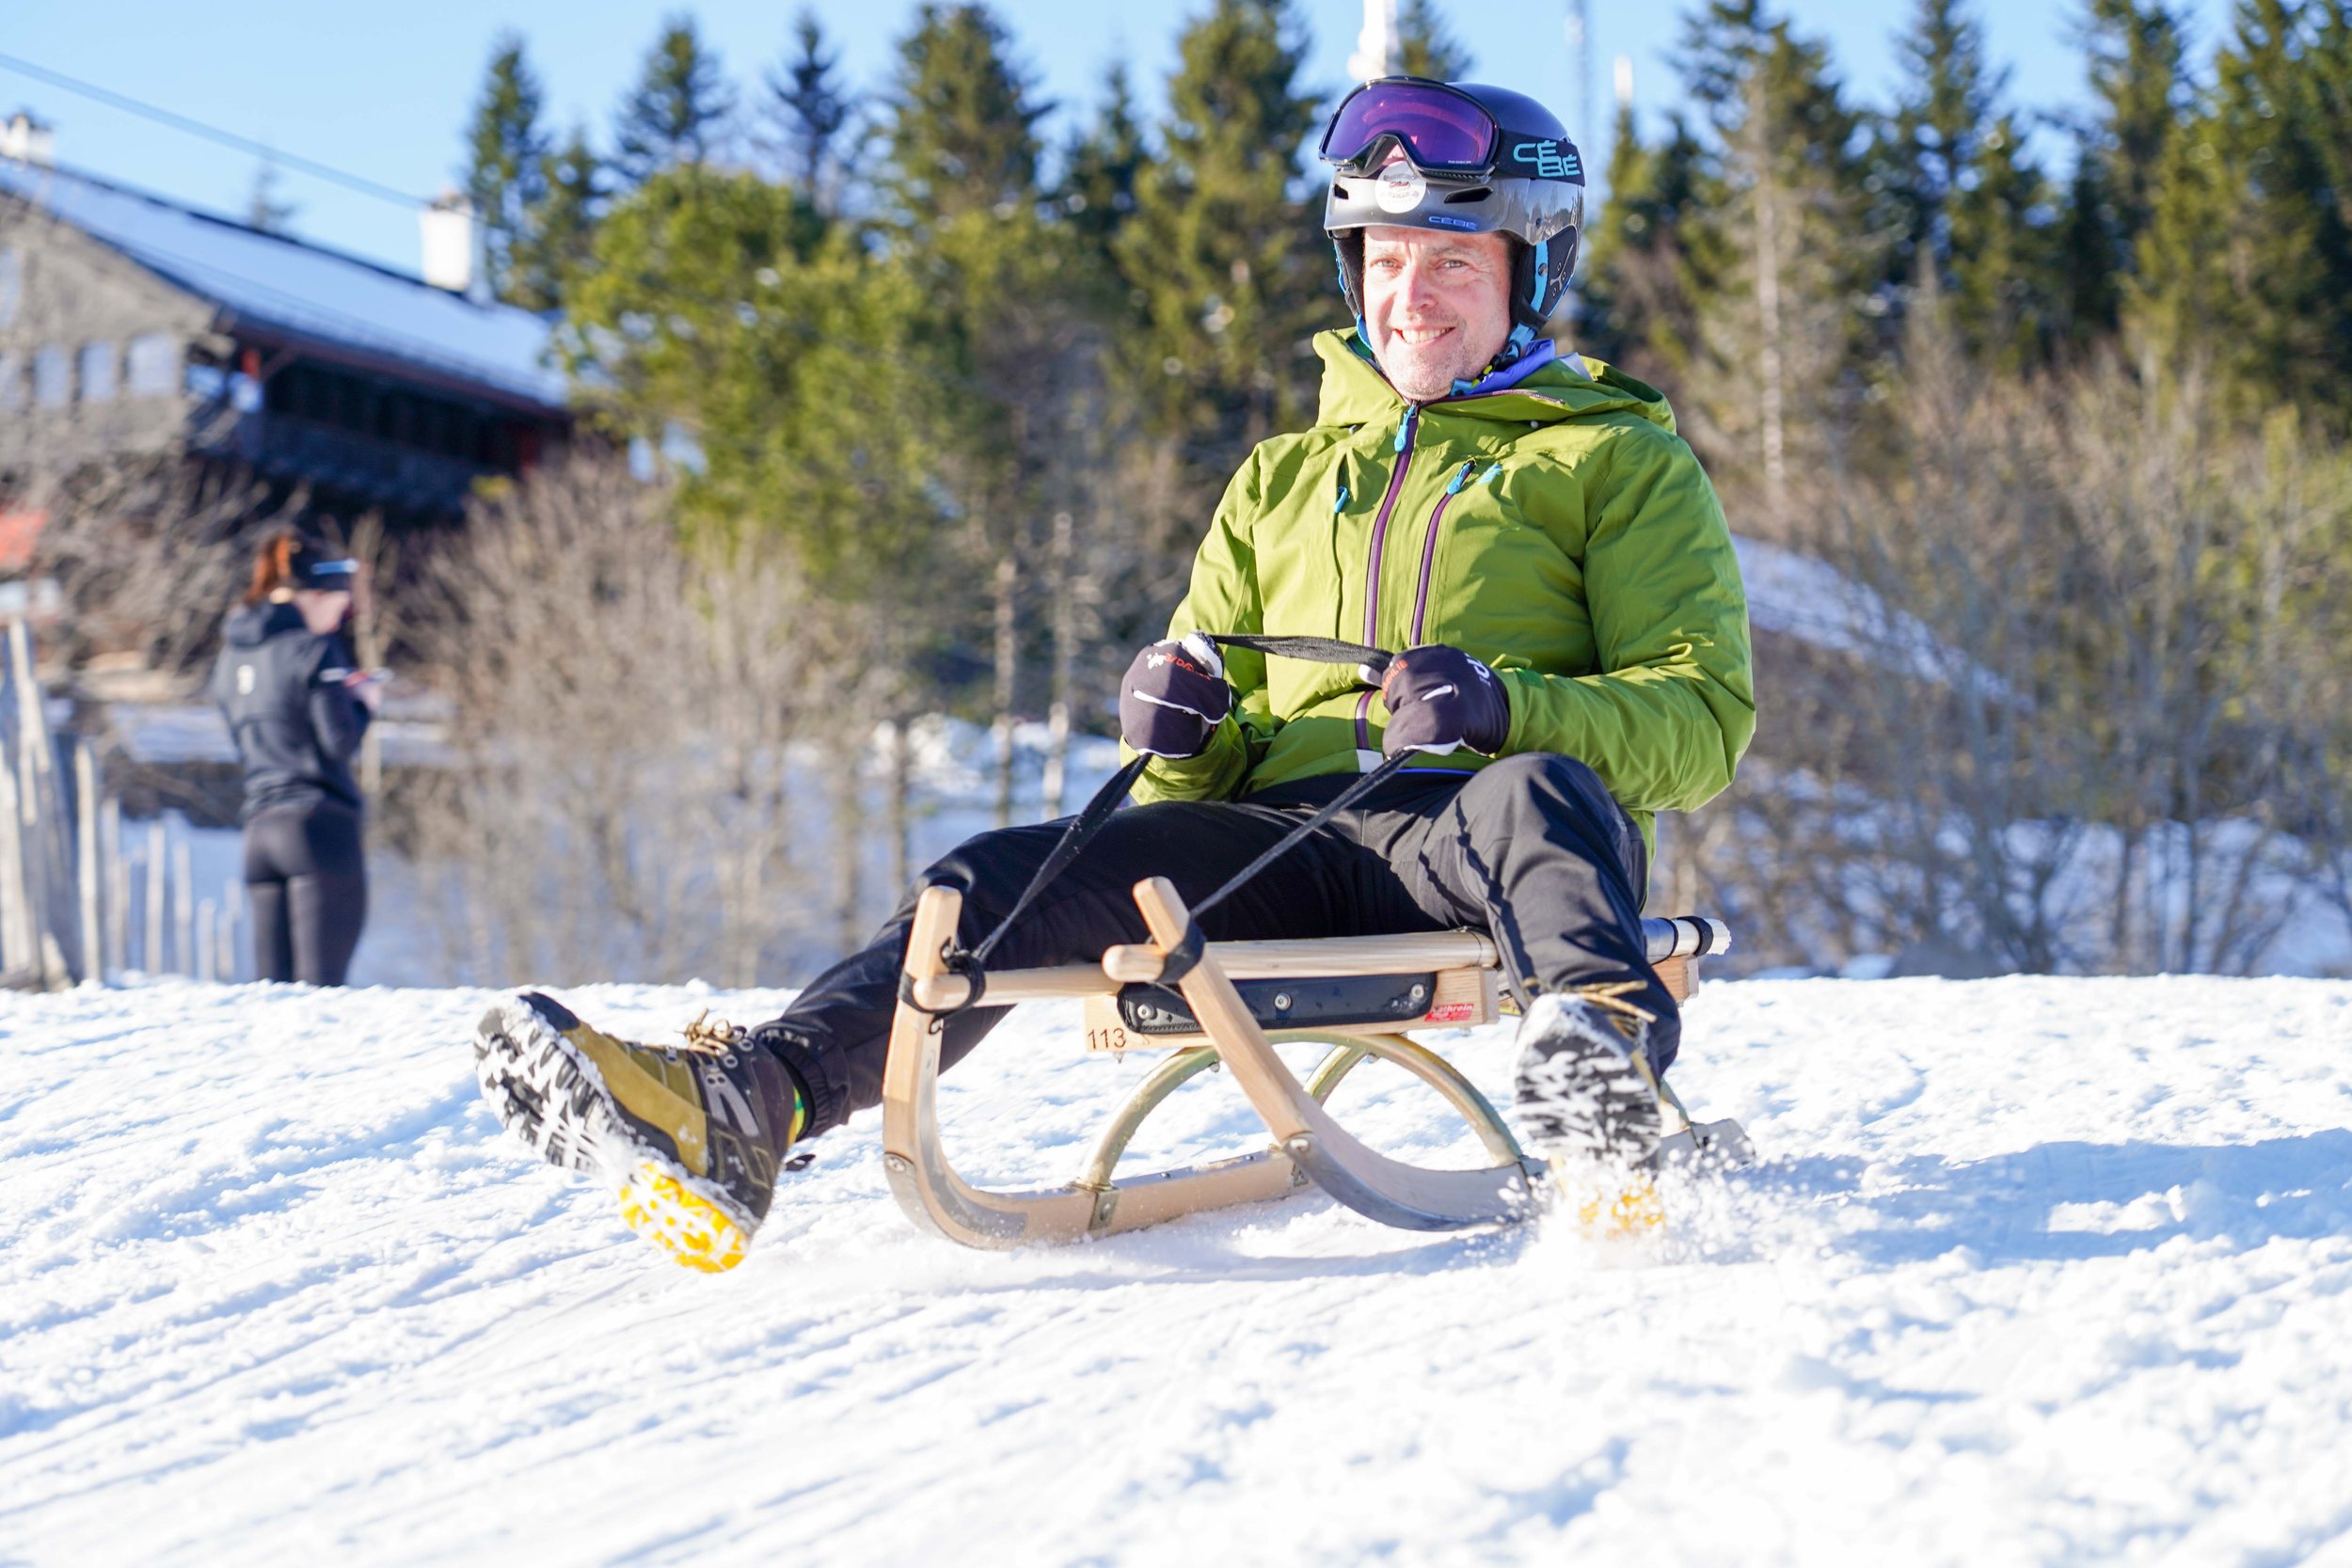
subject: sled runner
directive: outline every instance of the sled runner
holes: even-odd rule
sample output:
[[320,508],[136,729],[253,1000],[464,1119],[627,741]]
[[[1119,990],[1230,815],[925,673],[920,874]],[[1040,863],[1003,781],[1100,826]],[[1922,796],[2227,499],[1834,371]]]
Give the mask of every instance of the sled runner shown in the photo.
[[[1491,1022],[1501,1009],[1499,954],[1490,938],[1476,932],[1207,944],[1169,881],[1154,877],[1134,890],[1153,942],[1110,949],[1101,962],[987,974],[950,963],[962,896],[951,887],[928,887],[917,904],[882,1088],[884,1164],[894,1194],[919,1227],[974,1247],[999,1248],[1115,1234],[1200,1211],[1290,1196],[1311,1183],[1359,1214],[1398,1227],[1440,1231],[1517,1220],[1531,1212],[1546,1167],[1525,1156],[1503,1120],[1470,1080],[1406,1031]],[[1077,1179],[1059,1190],[1007,1193],[977,1189],[955,1173],[943,1147],[936,1094],[943,1016],[974,1003],[977,983],[989,1006],[1083,998],[1090,1051],[1173,1050],[1116,1112]],[[1323,1103],[1358,1064],[1374,1057],[1398,1066],[1432,1087],[1471,1126],[1490,1164],[1462,1171],[1421,1167],[1385,1156],[1346,1132]],[[1218,1066],[1228,1069],[1273,1136],[1269,1148],[1208,1164],[1120,1180],[1115,1167],[1143,1121],[1185,1081]],[[1644,921],[1651,960],[1678,1002],[1694,987],[1699,958],[1727,950],[1730,933],[1718,922],[1690,917]],[[1684,1115],[1661,1157],[1743,1163],[1753,1155],[1736,1122],[1692,1123]],[[1275,1052],[1275,1041],[1324,1042],[1331,1049],[1302,1084]]]

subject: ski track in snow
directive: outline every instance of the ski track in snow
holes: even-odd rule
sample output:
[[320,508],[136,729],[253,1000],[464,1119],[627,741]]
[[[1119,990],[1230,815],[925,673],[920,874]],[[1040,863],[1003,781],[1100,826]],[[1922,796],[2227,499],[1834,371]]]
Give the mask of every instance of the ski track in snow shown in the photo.
[[[466,1039],[492,992],[154,985],[0,1003],[0,1564],[542,1562],[1339,1563],[2352,1562],[2352,983],[2293,980],[1991,980],[1716,984],[1694,999],[1677,1082],[1697,1115],[1742,1117],[1767,1163],[1721,1181],[1674,1184],[1666,1241],[1609,1246],[1536,1229],[1436,1237],[1384,1230],[1313,1196],[1067,1249],[973,1254],[915,1235],[888,1196],[870,1112],[788,1184],[749,1260],[721,1278],[680,1271],[623,1230],[604,1193],[526,1159],[477,1101]],[[1085,1059],[1073,1010],[1030,1010],[943,1085],[952,1148],[976,1180],[1053,1186],[1074,1175],[1098,1124],[1151,1058]],[[1337,1101],[1373,1141],[1428,1159],[1475,1157],[1429,1093],[1373,1065]],[[787,993],[608,986],[563,993],[604,1027],[658,1038],[707,1006],[741,1022],[771,1016]],[[1253,1148],[1253,1120],[1223,1076],[1207,1077],[1146,1129],[1136,1158],[1167,1162]],[[1491,1093],[1508,1080],[1507,1026],[1443,1042]]]

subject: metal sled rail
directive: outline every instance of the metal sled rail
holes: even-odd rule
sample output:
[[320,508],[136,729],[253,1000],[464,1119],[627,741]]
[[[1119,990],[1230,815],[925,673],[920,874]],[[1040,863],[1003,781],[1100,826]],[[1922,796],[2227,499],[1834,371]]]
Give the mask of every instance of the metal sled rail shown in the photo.
[[[936,1091],[942,1037],[936,1009],[962,1006],[971,982],[945,968],[962,903],[956,890],[934,885],[919,896],[906,962],[907,994],[895,1015],[883,1086],[883,1163],[894,1194],[918,1227],[970,1246],[998,1248],[1114,1234],[1205,1210],[1288,1196],[1312,1182],[1343,1204],[1388,1226],[1439,1231],[1516,1220],[1528,1212],[1540,1167],[1528,1162],[1492,1104],[1448,1062],[1398,1032],[1399,1028],[1484,1022],[1495,1016],[1497,948],[1473,931],[1322,941],[1214,943],[1175,986],[1191,1013],[1175,1035],[1135,1034],[1119,1022],[1116,999],[1126,983],[1157,980],[1191,920],[1169,881],[1152,878],[1134,890],[1153,943],[1113,948],[1100,965],[1066,965],[988,976],[982,1006],[1084,998],[1105,1021],[1106,1049],[1175,1048],[1113,1117],[1078,1179],[1057,1190],[1004,1193],[973,1187],[955,1171],[944,1151]],[[1420,1167],[1379,1153],[1347,1132],[1322,1103],[1347,1073],[1365,1059],[1388,1060],[1431,1085],[1471,1126],[1492,1164],[1464,1171]],[[1120,1180],[1112,1172],[1148,1115],[1192,1076],[1219,1066],[1230,1071],[1273,1136],[1269,1148],[1208,1164]],[[1426,1014],[1370,1022],[1356,1020],[1269,1034],[1234,987],[1234,980],[1310,982],[1343,976],[1422,976],[1408,994]],[[1647,921],[1651,956],[1678,995],[1689,989],[1688,957],[1724,950],[1729,936],[1716,922]],[[1327,1041],[1333,1049],[1303,1085],[1274,1051],[1274,1039]]]

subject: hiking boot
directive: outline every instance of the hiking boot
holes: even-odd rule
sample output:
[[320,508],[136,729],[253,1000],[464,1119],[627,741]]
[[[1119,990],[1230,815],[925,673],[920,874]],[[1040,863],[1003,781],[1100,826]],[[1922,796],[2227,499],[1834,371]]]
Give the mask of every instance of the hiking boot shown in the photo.
[[543,993],[526,991],[490,1009],[477,1024],[473,1050],[483,1095],[503,1124],[553,1164],[600,1177],[618,1191],[624,1222],[689,1267],[718,1273],[737,1264],[770,1207],[782,1158],[807,1121],[804,1101],[784,1063],[723,1022],[697,1019],[681,1046],[649,1046],[606,1036]]
[[1663,1133],[1661,1092],[1645,1053],[1651,1014],[1625,999],[1638,982],[1542,994],[1528,1006],[1519,1028],[1512,1121],[1526,1152],[1549,1162],[1557,1186],[1572,1200],[1587,1230],[1626,1231],[1658,1226],[1663,1217],[1648,1176]]

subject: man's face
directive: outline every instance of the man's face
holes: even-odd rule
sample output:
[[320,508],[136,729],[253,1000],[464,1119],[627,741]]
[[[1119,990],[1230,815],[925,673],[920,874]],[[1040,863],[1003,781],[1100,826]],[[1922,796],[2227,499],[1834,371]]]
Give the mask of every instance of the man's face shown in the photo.
[[1448,395],[1456,381],[1477,376],[1502,348],[1510,331],[1508,240],[1498,233],[1459,234],[1390,227],[1364,230],[1363,304],[1370,348],[1388,379],[1407,401],[1424,403]]

